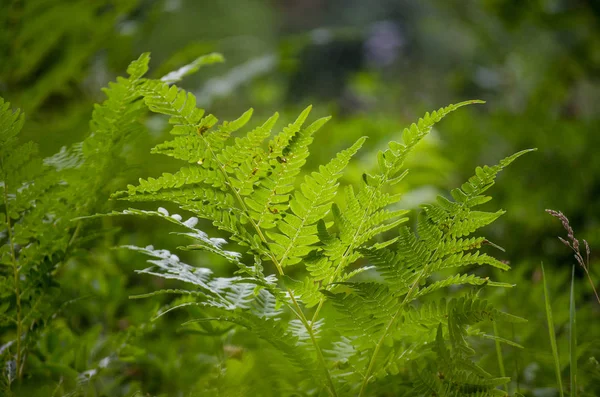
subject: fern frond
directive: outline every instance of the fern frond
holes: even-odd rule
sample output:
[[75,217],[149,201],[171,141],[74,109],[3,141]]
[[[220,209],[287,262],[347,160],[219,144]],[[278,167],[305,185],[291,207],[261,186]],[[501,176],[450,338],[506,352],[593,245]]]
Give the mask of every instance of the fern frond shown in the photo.
[[194,73],[202,67],[217,63],[224,62],[224,58],[221,54],[217,53],[213,53],[204,55],[197,58],[189,64],[185,65],[174,71],[170,72],[162,77],[160,80],[168,84],[172,84],[180,81],[186,76]]
[[248,312],[242,311],[236,311],[217,318],[218,320],[234,323],[247,329],[260,338],[266,341],[287,357],[295,365],[297,370],[316,380],[318,384],[321,377],[320,372],[316,371],[318,365],[308,350],[302,344],[298,343],[298,337],[284,327],[280,320],[268,318],[260,318]]
[[231,180],[232,186],[241,196],[247,196],[252,194],[254,190],[255,184],[260,178],[264,178],[266,174],[271,168],[267,160],[268,156],[265,151],[261,146],[263,142],[270,136],[272,129],[280,115],[276,113],[265,122],[265,123],[251,131],[244,138],[236,138],[234,144],[225,147],[218,157],[225,171],[233,175]]
[[255,297],[252,307],[252,312],[259,317],[270,318],[274,318],[279,316],[283,314],[283,311],[279,304],[278,304],[276,296],[271,293],[265,289],[261,289]]
[[130,76],[126,78],[119,77],[116,82],[111,82],[108,88],[102,89],[108,98],[101,104],[95,105],[90,124],[91,135],[83,141],[83,152],[86,157],[94,157],[105,160],[116,152],[114,147],[124,142],[126,137],[141,130],[138,120],[145,111],[143,103],[140,99],[141,95],[140,89],[145,82],[144,75],[148,70],[148,65],[150,57],[148,53],[144,53],[129,65],[127,71]]
[[[388,211],[386,207],[398,201],[400,196],[387,194],[383,189],[387,186],[394,185],[402,180],[407,173],[399,173],[406,157],[410,152],[431,130],[435,124],[448,114],[461,107],[470,104],[482,102],[480,101],[468,101],[449,106],[427,114],[416,123],[403,131],[403,143],[390,142],[388,149],[379,152],[377,156],[378,162],[378,174],[364,174],[364,184],[357,195],[350,186],[345,191],[346,208],[342,211],[338,211],[334,208],[335,219],[341,232],[339,237],[340,242],[335,250],[330,250],[330,258],[336,265],[332,276],[325,284],[334,283],[344,271],[347,266],[361,256],[360,251],[364,244],[384,232],[393,229],[407,220],[405,211]],[[382,247],[374,244],[373,249]],[[321,299],[319,308],[323,303]]]
[[452,195],[456,202],[469,207],[480,205],[489,200],[488,196],[483,198],[482,193],[483,193],[493,186],[497,174],[513,162],[519,157],[527,153],[536,150],[534,149],[529,149],[527,150],[523,150],[501,160],[497,165],[491,166],[477,167],[475,175],[462,185],[460,189],[456,189],[452,190]]
[[289,266],[299,262],[313,249],[313,244],[319,241],[316,224],[328,214],[332,202],[336,194],[338,185],[337,181],[341,176],[343,171],[354,154],[360,149],[366,138],[362,138],[349,148],[337,154],[337,156],[326,165],[320,167],[319,172],[314,172],[306,178],[290,202],[290,209],[276,225],[282,234],[266,233],[275,242],[272,249],[277,256],[282,267]]
[[[178,233],[194,240],[194,244],[182,248],[202,250],[216,254],[235,264],[240,264],[239,260],[242,255],[238,252],[223,250],[222,246],[228,243],[226,240],[221,238],[209,238],[205,232],[195,228],[198,221],[196,217],[191,217],[184,221],[180,215],[176,214],[169,214],[166,209],[159,207],[157,211],[131,209],[127,209],[122,211],[114,211],[110,213],[100,215],[84,217],[79,219],[87,219],[100,216],[119,216],[124,215],[147,216],[154,216],[175,224],[189,230],[185,233]],[[143,251],[148,254],[150,252],[145,251]]]
[[[198,307],[202,314],[188,323],[192,331],[211,333],[209,324],[219,320],[247,329],[282,353],[319,385],[335,397],[338,390],[350,395],[364,396],[370,383],[389,374],[396,374],[422,350],[427,357],[435,355],[453,364],[447,379],[423,378],[417,389],[440,393],[493,395],[493,388],[506,380],[492,377],[472,362],[473,351],[467,337],[478,335],[476,325],[483,320],[520,321],[471,294],[452,300],[431,301],[432,293],[451,286],[511,286],[471,274],[453,274],[440,279],[436,272],[448,269],[461,269],[474,265],[486,265],[506,270],[508,266],[480,249],[493,243],[471,234],[496,220],[504,211],[488,212],[470,210],[490,199],[482,195],[493,183],[497,174],[524,151],[501,161],[498,166],[478,168],[475,176],[452,194],[453,200],[442,197],[422,208],[415,231],[403,225],[408,219],[406,210],[395,208],[401,196],[390,191],[406,174],[402,166],[409,153],[432,129],[435,123],[459,107],[479,101],[469,101],[446,107],[427,115],[403,131],[403,143],[393,142],[378,154],[378,169],[372,174],[364,174],[360,188],[340,188],[338,182],[346,166],[366,140],[362,138],[300,181],[299,177],[315,133],[329,120],[325,117],[305,126],[311,107],[307,108],[264,147],[278,118],[277,114],[240,137],[230,137],[250,121],[252,109],[233,122],[221,122],[196,107],[196,97],[166,81],[143,80],[138,89],[143,102],[151,111],[168,116],[174,138],[157,146],[152,150],[189,163],[178,171],[140,181],[117,196],[130,202],[166,201],[193,213],[194,217],[185,221],[161,208],[157,211],[126,210],[108,215],[128,214],[157,216],[186,229],[182,234],[195,240],[183,249],[199,249],[221,256],[239,267],[236,277],[215,277],[209,272],[183,263],[168,251],[131,247],[150,256],[151,266],[139,272],[188,283],[194,293],[182,296],[160,312],[159,316],[182,307]],[[196,218],[205,218],[230,235],[229,239],[249,248],[245,256],[224,249],[225,240],[211,238],[195,228]],[[319,312],[327,300],[337,312],[335,326],[319,319]],[[306,271],[296,279],[286,274],[289,267],[301,263]],[[263,262],[272,262],[277,273],[265,276]],[[315,306],[309,321],[305,309]],[[322,344],[332,348],[323,354]],[[378,280],[361,281],[374,275]]]
[[382,336],[387,331],[385,325],[394,314],[399,299],[392,295],[386,286],[374,283],[348,284],[353,293],[332,293],[328,291],[322,291],[331,301],[333,305],[343,316],[336,326],[345,335],[353,338],[353,345],[360,350],[364,350],[375,346]]
[[[300,115],[296,121],[276,137],[270,145],[272,151],[269,156],[269,163],[271,167],[271,175],[260,180],[260,184],[251,196],[247,197],[245,201],[257,226],[266,229],[273,229],[281,218],[283,213],[288,209],[290,194],[294,189],[294,184],[300,169],[305,163],[309,153],[307,148],[313,140],[313,134],[327,122],[330,118],[321,118],[302,130],[302,124],[311,110],[310,106]],[[280,147],[285,141],[287,146]],[[274,157],[277,152],[281,154]]]
[[[471,100],[447,106],[431,113],[426,113],[424,117],[419,119],[417,123],[413,123],[410,127],[404,129],[402,135],[402,143],[393,141],[389,143],[389,148],[378,153],[379,173],[385,177],[381,178],[374,177],[381,182],[386,182],[391,178],[394,178],[400,170],[407,156],[414,147],[430,132],[434,125],[447,115],[461,107],[472,104],[483,103],[483,101],[475,100]],[[392,180],[391,183],[397,183],[400,179]]]
[[[468,284],[471,285],[485,285],[489,283],[489,278],[482,278],[474,275],[460,274],[456,274],[458,275],[451,276],[443,280],[432,283],[431,284],[415,293],[414,297],[417,298],[433,292],[437,290],[451,286]],[[505,286],[511,286],[509,283]]]

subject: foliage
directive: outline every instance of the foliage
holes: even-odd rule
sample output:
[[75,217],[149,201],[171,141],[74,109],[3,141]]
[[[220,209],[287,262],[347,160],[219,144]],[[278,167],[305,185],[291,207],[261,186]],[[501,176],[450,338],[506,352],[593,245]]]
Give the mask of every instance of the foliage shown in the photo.
[[2,176],[2,250],[1,262],[3,266],[2,279],[3,311],[2,325],[12,337],[10,341],[4,340],[5,385],[9,386],[16,379],[21,379],[24,372],[25,358],[48,322],[61,310],[60,289],[54,277],[58,269],[72,256],[79,245],[94,236],[82,228],[81,222],[72,222],[74,218],[94,212],[105,206],[102,197],[106,197],[106,190],[123,162],[118,159],[126,137],[140,132],[141,126],[138,122],[140,104],[135,93],[147,68],[142,59],[133,63],[128,70],[130,77],[120,79],[106,90],[108,99],[94,110],[90,127],[92,132],[86,140],[45,159],[36,156],[37,148],[33,142],[19,144],[17,136],[25,118],[20,111],[11,111],[9,103],[1,102],[1,139],[0,160]]
[[[343,188],[343,200],[335,202],[339,179],[345,167],[364,142],[364,137],[301,181],[298,176],[308,156],[313,134],[327,122],[325,117],[305,126],[310,107],[263,146],[277,118],[276,114],[241,137],[229,141],[230,136],[250,121],[251,109],[235,121],[218,124],[216,118],[195,107],[195,96],[165,81],[146,80],[138,90],[149,110],[167,116],[174,139],[155,146],[154,151],[189,163],[178,171],[143,180],[114,196],[133,202],[158,201],[169,202],[194,215],[185,221],[180,214],[171,214],[164,208],[154,211],[128,209],[110,214],[159,216],[186,229],[182,234],[195,240],[186,250],[204,250],[238,266],[237,277],[213,277],[209,269],[192,267],[164,249],[129,247],[152,257],[145,273],[194,284],[194,289],[165,290],[161,293],[182,295],[160,311],[158,317],[176,308],[195,306],[203,307],[202,316],[185,322],[184,329],[211,334],[215,321],[228,322],[247,329],[270,344],[296,366],[303,378],[295,390],[326,390],[330,395],[364,393],[378,388],[411,359],[428,357],[423,347],[437,341],[430,355],[445,356],[445,339],[450,342],[456,355],[452,366],[436,389],[452,387],[453,392],[494,394],[494,387],[507,381],[503,378],[495,378],[472,362],[473,351],[466,341],[467,331],[478,334],[473,327],[484,319],[514,321],[521,319],[499,312],[475,294],[447,301],[428,300],[426,296],[446,286],[469,285],[511,287],[473,274],[456,273],[435,282],[431,276],[475,264],[490,265],[507,271],[508,266],[489,255],[476,250],[489,243],[484,237],[469,237],[473,232],[497,219],[503,213],[471,210],[491,198],[482,194],[493,185],[496,174],[526,151],[520,152],[491,167],[477,168],[476,175],[452,193],[454,201],[439,196],[437,203],[425,205],[420,213],[416,233],[403,225],[397,235],[389,233],[407,220],[405,210],[389,209],[400,197],[389,192],[407,175],[402,163],[415,145],[429,133],[433,125],[455,109],[477,101],[465,102],[428,114],[403,132],[402,142],[391,142],[386,150],[379,152],[376,172],[363,174],[363,181],[357,192],[350,186]],[[209,237],[196,227],[199,218],[209,220],[217,228],[226,232],[244,251],[238,252],[224,250],[225,239]],[[319,317],[327,301],[338,311],[338,321]],[[426,375],[417,367],[407,379],[420,385]],[[373,265],[353,266],[364,257]],[[361,272],[368,281],[353,281]],[[373,282],[374,274],[381,274],[382,282]],[[274,274],[265,274],[265,265],[274,270]],[[302,276],[301,281],[289,276],[290,272]],[[410,351],[423,351],[422,355],[411,356]],[[306,271],[296,269],[301,263]]]
[[[241,1],[226,4],[147,0],[121,1],[14,0],[6,3],[0,16],[1,168],[0,236],[2,396],[324,395],[390,395],[559,395],[557,375],[566,395],[594,396],[600,393],[597,287],[597,221],[597,131],[598,8],[590,2],[468,2],[450,5],[442,1],[327,4],[317,1],[312,8]],[[508,214],[485,227],[485,235],[451,236],[450,227],[472,217],[484,223],[498,216],[490,202],[478,208],[463,205],[460,192],[435,197],[471,174],[473,163],[489,163],[522,147],[541,147],[540,155],[526,156],[501,176],[494,190],[494,205]],[[381,153],[395,153],[387,142],[402,133],[402,126],[425,109],[464,96],[487,99],[488,105],[464,108],[420,138],[398,170],[399,184],[382,183]],[[222,123],[187,106],[177,114],[165,107],[159,92],[182,101],[174,82],[192,93],[198,105],[229,119],[251,106],[257,108],[231,123]],[[555,239],[559,226],[542,212],[546,208],[561,208],[572,220],[556,212],[566,228],[568,251]],[[154,66],[145,73],[148,58],[142,56],[130,70],[139,77],[118,78],[132,56],[152,50]],[[227,66],[197,71],[200,66],[223,59],[212,50],[227,54]],[[505,260],[494,260],[492,240],[507,248]],[[207,152],[191,126],[208,139],[214,154]],[[284,124],[290,140],[271,137]],[[315,104],[298,119],[300,101]],[[335,117],[315,131],[326,120],[308,122],[330,113]],[[548,330],[545,310],[551,308],[554,322]],[[162,143],[169,130],[179,134]],[[100,88],[115,80],[102,95]],[[270,119],[273,109],[284,110]],[[454,243],[456,251],[443,254]]]

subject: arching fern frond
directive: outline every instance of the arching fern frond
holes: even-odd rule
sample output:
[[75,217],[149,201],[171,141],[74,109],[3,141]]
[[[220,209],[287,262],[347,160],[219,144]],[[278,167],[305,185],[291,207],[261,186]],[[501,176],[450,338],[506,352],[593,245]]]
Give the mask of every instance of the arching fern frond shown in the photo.
[[[480,247],[488,241],[481,238],[467,238],[473,231],[497,218],[501,213],[486,213],[472,210],[462,202],[453,202],[441,197],[436,203],[425,205],[419,217],[417,233],[413,232],[407,227],[400,227],[396,250],[365,248],[359,251],[370,259],[385,281],[385,289],[368,287],[372,296],[365,296],[363,290],[368,284],[351,284],[352,291],[349,295],[342,293],[326,295],[349,321],[340,327],[345,333],[349,333],[346,327],[354,325],[355,345],[358,351],[367,350],[371,356],[360,392],[364,394],[372,372],[376,372],[375,363],[385,345],[393,344],[394,331],[402,320],[402,315],[413,301],[423,298],[435,291],[449,286],[470,284],[509,287],[509,284],[498,283],[473,275],[457,274],[440,281],[428,282],[429,278],[436,272],[442,269],[463,267],[475,264],[481,265],[486,264],[505,270],[509,267],[495,258],[479,252],[467,253]],[[475,195],[492,185],[495,175],[505,166],[527,151],[523,151],[500,162],[499,166],[487,167],[485,175],[470,179],[475,187],[470,190]],[[449,326],[449,330],[454,330],[455,341],[459,340],[458,335],[464,335],[463,326],[468,322],[466,317],[462,317],[454,323],[460,325],[456,327]],[[463,344],[456,344],[466,350],[470,349],[463,338]],[[392,307],[381,306],[382,302],[393,302]],[[403,333],[404,339],[414,337]],[[385,366],[385,360],[377,366]],[[483,174],[479,167],[476,173]],[[414,328],[415,333],[421,332]],[[365,337],[370,343],[364,342]]]
[[311,251],[319,240],[316,223],[327,215],[337,191],[337,181],[341,176],[344,169],[354,154],[360,149],[366,138],[362,138],[349,148],[337,154],[337,156],[326,165],[320,167],[319,171],[305,177],[305,181],[301,185],[290,202],[290,209],[277,225],[282,234],[268,233],[269,237],[274,240],[273,249],[282,267],[288,266],[297,263]]
[[[167,116],[174,139],[158,145],[152,151],[181,160],[186,164],[179,171],[141,180],[115,196],[126,201],[166,201],[193,214],[187,221],[162,209],[158,211],[125,210],[117,214],[154,215],[184,228],[183,234],[195,241],[185,249],[199,249],[221,256],[238,267],[240,276],[215,278],[209,272],[184,264],[170,252],[132,248],[151,256],[151,267],[140,272],[189,283],[193,294],[186,294],[159,313],[163,315],[182,307],[197,307],[202,314],[187,324],[199,329],[220,320],[249,330],[284,355],[317,385],[310,393],[365,396],[371,384],[393,373],[419,355],[410,352],[427,351],[426,356],[453,354],[455,368],[446,382],[440,382],[425,374],[415,384],[416,390],[470,394],[493,393],[494,386],[506,382],[479,369],[472,361],[472,351],[467,338],[478,335],[477,324],[484,320],[516,320],[475,295],[442,301],[431,300],[434,292],[450,286],[508,286],[468,272],[470,265],[487,265],[506,270],[508,265],[479,250],[492,242],[470,234],[496,220],[502,213],[471,210],[489,199],[482,194],[492,185],[497,174],[524,152],[517,153],[492,167],[477,168],[475,176],[452,193],[453,201],[443,197],[422,207],[415,230],[405,226],[408,211],[398,208],[399,195],[392,191],[406,173],[402,165],[411,151],[442,118],[460,107],[480,101],[469,101],[449,106],[427,115],[403,131],[402,142],[392,142],[378,154],[376,170],[364,174],[359,187],[340,187],[338,182],[350,160],[364,144],[363,137],[312,173],[300,178],[315,133],[329,120],[325,117],[306,125],[312,107],[306,108],[292,123],[270,139],[278,114],[242,133],[252,116],[252,109],[233,122],[221,122],[196,107],[196,97],[166,81],[144,80],[138,89],[143,103],[150,111]],[[205,219],[228,234],[230,240],[248,249],[239,253],[225,249],[223,240],[210,238],[195,228],[196,218]],[[336,321],[320,319],[320,311],[328,301],[336,312]],[[461,273],[449,274],[448,269],[460,269]],[[286,274],[291,267],[293,278]]]

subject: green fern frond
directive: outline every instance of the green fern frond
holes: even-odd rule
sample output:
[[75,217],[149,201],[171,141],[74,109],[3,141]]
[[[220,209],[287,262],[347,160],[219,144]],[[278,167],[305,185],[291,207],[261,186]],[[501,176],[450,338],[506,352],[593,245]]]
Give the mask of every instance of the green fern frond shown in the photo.
[[280,115],[276,113],[265,122],[265,123],[251,131],[244,138],[236,138],[234,144],[226,147],[218,156],[220,161],[223,165],[224,170],[234,176],[231,180],[232,186],[241,196],[246,196],[251,195],[254,191],[255,184],[260,178],[264,178],[270,169],[269,162],[265,160],[269,157],[261,146],[264,141],[271,135],[271,131]]
[[180,81],[186,76],[192,74],[196,72],[202,67],[207,66],[212,64],[224,62],[224,58],[221,54],[217,53],[213,53],[204,55],[197,58],[189,64],[185,65],[174,71],[172,71],[163,76],[160,80],[168,84],[172,84]]
[[[431,130],[435,124],[448,114],[460,107],[482,101],[468,101],[443,108],[431,114],[427,113],[423,118],[403,131],[403,143],[391,142],[388,149],[379,152],[377,157],[379,168],[377,174],[364,174],[364,184],[356,195],[351,187],[345,188],[345,207],[342,212],[333,207],[334,218],[341,232],[339,237],[340,243],[335,245],[336,249],[330,249],[328,253],[332,262],[336,264],[332,277],[325,281],[326,285],[336,282],[348,265],[360,258],[363,245],[379,235],[396,227],[407,220],[405,211],[390,211],[385,208],[398,201],[400,196],[387,194],[384,190],[388,185],[394,185],[402,180],[406,172],[399,174],[406,157],[410,152]],[[382,246],[375,244],[371,248],[376,249]],[[321,299],[319,307],[324,303]]]
[[476,174],[459,188],[452,190],[452,196],[457,202],[469,207],[471,207],[482,204],[488,201],[490,197],[482,197],[482,193],[488,190],[494,184],[497,174],[509,165],[519,157],[527,153],[536,150],[534,149],[528,149],[516,153],[502,160],[496,165],[491,167],[487,166],[476,168]]
[[417,123],[413,123],[410,127],[404,129],[402,136],[402,143],[393,141],[389,143],[389,149],[379,152],[377,157],[379,166],[379,172],[382,177],[373,177],[381,183],[385,183],[391,180],[392,184],[399,182],[401,179],[394,179],[401,168],[407,156],[410,152],[431,130],[436,123],[452,112],[463,106],[485,102],[477,100],[471,100],[447,106],[431,113],[426,113],[424,117],[419,119]]
[[[403,225],[408,219],[406,211],[395,207],[401,197],[391,190],[404,177],[403,164],[410,151],[431,131],[435,123],[459,107],[480,101],[467,101],[430,113],[403,131],[403,143],[393,142],[378,155],[378,169],[372,174],[365,173],[359,189],[349,186],[340,189],[338,179],[366,139],[362,138],[299,181],[314,135],[329,119],[321,118],[305,127],[311,106],[265,145],[278,118],[277,114],[239,137],[231,137],[251,120],[252,109],[233,122],[221,122],[196,107],[196,97],[173,85],[174,77],[163,81],[143,80],[138,83],[135,104],[142,103],[153,112],[168,116],[174,138],[155,147],[152,152],[170,156],[188,163],[178,171],[142,180],[116,196],[132,202],[166,201],[194,214],[188,221],[161,208],[157,211],[128,210],[112,213],[156,216],[182,227],[193,242],[183,249],[199,249],[221,256],[238,267],[238,277],[215,277],[207,270],[187,265],[169,251],[129,247],[150,256],[151,266],[138,272],[188,283],[193,294],[185,294],[161,311],[160,316],[183,307],[197,307],[202,314],[185,325],[209,334],[208,324],[220,320],[247,329],[270,344],[316,382],[315,395],[325,389],[334,397],[339,392],[364,396],[371,383],[390,374],[396,374],[413,356],[406,351],[426,350],[425,356],[451,357],[454,367],[445,380],[423,377],[417,390],[429,388],[429,392],[492,395],[495,386],[507,380],[492,377],[472,362],[472,350],[467,339],[478,335],[477,324],[484,320],[521,321],[471,294],[456,299],[432,301],[432,293],[451,286],[512,286],[467,273],[439,276],[435,272],[484,264],[506,270],[508,265],[479,250],[492,242],[470,234],[496,220],[503,212],[471,211],[473,207],[490,199],[482,194],[492,185],[497,174],[524,151],[501,161],[498,166],[478,168],[474,177],[452,193],[453,200],[442,198],[422,208],[415,231]],[[197,218],[207,219],[239,245],[250,248],[243,254],[223,249],[225,240],[211,238],[194,227]],[[324,303],[330,302],[337,313],[335,324],[318,318]],[[271,262],[277,274],[265,275],[264,262]],[[298,263],[303,265],[291,278],[286,271]],[[307,309],[317,306],[308,318]]]
[[[252,217],[255,221],[257,226],[266,229],[273,229],[282,217],[283,213],[287,211],[296,178],[309,155],[308,147],[313,140],[313,134],[327,122],[330,118],[323,118],[316,121],[304,129],[299,128],[310,112],[311,106],[299,116],[295,123],[291,125],[274,139],[270,147],[272,151],[269,157],[269,162],[271,166],[271,175],[263,178],[253,194],[245,199]],[[282,142],[286,142],[287,136],[297,130],[284,147],[280,147]],[[275,153],[281,154],[273,158]]]
[[195,228],[198,221],[197,217],[191,217],[184,221],[179,214],[169,214],[166,209],[159,207],[157,211],[140,210],[134,209],[129,209],[121,211],[115,211],[106,214],[93,216],[84,217],[79,219],[87,219],[100,216],[119,216],[124,215],[147,216],[152,216],[160,218],[186,229],[187,233],[177,233],[193,239],[194,244],[179,248],[190,249],[195,249],[202,250],[216,254],[235,264],[240,264],[239,260],[242,255],[238,252],[223,250],[222,246],[228,242],[221,238],[209,238],[207,234]]
[[241,311],[237,311],[217,318],[218,320],[234,323],[247,329],[260,338],[266,341],[287,357],[296,366],[296,370],[302,372],[307,376],[319,382],[322,377],[317,370],[318,365],[312,355],[302,343],[299,343],[299,338],[291,332],[285,328],[280,320],[268,318],[260,318],[248,312]]
[[474,275],[460,274],[456,274],[458,275],[450,276],[443,280],[434,282],[429,285],[425,288],[421,289],[415,293],[414,297],[417,298],[433,292],[437,290],[451,286],[466,285],[464,284],[473,285],[488,285],[493,286],[512,287],[511,284],[498,283],[490,282],[488,278],[482,278]]
[[322,291],[331,301],[333,305],[343,316],[337,324],[337,328],[346,336],[353,337],[353,344],[359,351],[374,347],[382,336],[387,331],[385,325],[394,314],[399,299],[393,295],[386,286],[375,283],[359,283],[349,285],[353,291],[349,294],[343,293],[332,293],[328,291]]
[[127,70],[130,76],[126,78],[118,77],[116,82],[111,82],[107,88],[103,90],[107,98],[101,105],[95,105],[90,124],[91,135],[83,141],[83,152],[86,157],[96,156],[100,160],[117,152],[114,148],[117,144],[122,144],[126,137],[141,130],[138,120],[145,111],[141,97],[140,89],[145,82],[144,75],[148,70],[148,65],[150,57],[148,53],[144,53],[136,60],[130,64]]
[[349,148],[337,154],[337,156],[326,165],[320,167],[319,172],[313,172],[312,175],[306,176],[304,181],[290,202],[290,209],[276,225],[282,234],[266,233],[275,242],[272,249],[277,256],[282,267],[289,266],[299,262],[314,248],[313,244],[318,242],[316,223],[322,219],[329,213],[332,202],[336,194],[338,185],[337,181],[341,176],[343,171],[354,154],[360,149],[366,138],[362,138]]

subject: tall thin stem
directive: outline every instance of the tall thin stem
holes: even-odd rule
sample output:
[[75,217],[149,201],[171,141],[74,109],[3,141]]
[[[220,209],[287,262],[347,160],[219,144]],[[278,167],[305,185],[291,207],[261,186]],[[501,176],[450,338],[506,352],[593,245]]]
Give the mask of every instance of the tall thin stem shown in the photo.
[[[373,188],[371,196],[368,201],[368,204],[363,213],[363,216],[359,225],[350,243],[346,249],[334,271],[327,284],[330,284],[335,281],[338,276],[339,271],[344,268],[345,263],[347,259],[351,254],[355,248],[354,243],[358,237],[359,234],[362,230],[365,221],[366,221],[371,208],[376,191],[376,188]],[[319,302],[311,321],[314,323],[318,318],[321,309],[324,304],[325,300],[325,295],[322,294],[319,300]],[[379,186],[383,185],[389,178],[389,169],[385,174]]]
[[[395,313],[386,326],[383,333],[378,341],[370,358],[368,366],[364,376],[360,391],[358,397],[362,397],[365,391],[378,354],[388,333],[405,306],[410,300],[414,292],[416,291],[423,276],[428,272],[432,262],[429,262],[419,275],[419,277],[415,280]],[[435,250],[431,257],[435,257]]]
[[20,288],[20,271],[16,256],[9,208],[8,193],[8,188],[5,181],[3,188],[3,194],[4,198],[6,219],[8,232],[8,236],[13,270],[13,280],[15,293],[17,322],[16,338],[17,352],[16,359],[17,379],[21,379],[22,375],[22,353],[21,342],[23,330],[22,317],[21,295]]

